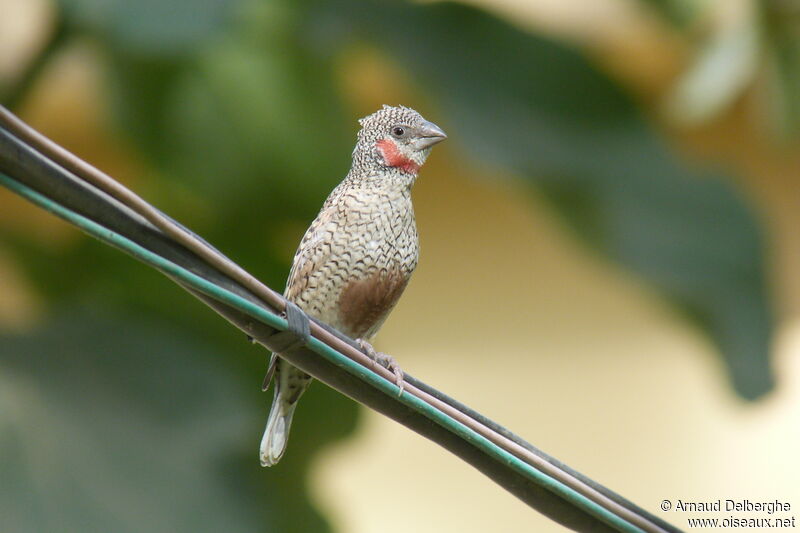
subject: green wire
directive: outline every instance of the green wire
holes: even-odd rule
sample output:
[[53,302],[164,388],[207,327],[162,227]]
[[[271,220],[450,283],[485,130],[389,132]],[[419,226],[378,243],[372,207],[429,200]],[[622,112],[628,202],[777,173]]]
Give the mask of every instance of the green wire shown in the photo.
[[[122,250],[161,271],[179,279],[195,289],[244,313],[276,329],[287,330],[286,320],[152,252],[132,241],[61,205],[47,197],[0,172],[0,184],[102,241]],[[417,397],[406,393],[399,396],[400,401],[514,470],[587,512],[619,531],[644,533],[641,529],[506,451],[478,433],[450,417]],[[386,394],[398,398],[399,388],[393,383],[386,380],[312,336],[307,346],[325,359]]]

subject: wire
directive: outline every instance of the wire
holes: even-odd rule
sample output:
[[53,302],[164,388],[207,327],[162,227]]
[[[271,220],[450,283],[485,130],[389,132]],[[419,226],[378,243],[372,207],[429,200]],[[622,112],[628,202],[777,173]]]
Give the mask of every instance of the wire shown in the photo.
[[[279,349],[291,335],[284,320],[278,313],[285,308],[284,298],[254,278],[212,246],[103,173],[56,145],[0,106],[0,172],[0,183],[103,241],[122,250],[165,273],[249,335],[316,378],[404,424],[456,453],[533,507],[565,525],[583,531],[617,530],[622,531],[673,531],[677,529],[547,455],[504,428],[409,375],[403,393],[395,386],[393,373],[377,365],[358,349],[354,342],[324,324],[313,320],[308,345],[284,351]],[[409,413],[420,415],[445,431],[440,431]]]

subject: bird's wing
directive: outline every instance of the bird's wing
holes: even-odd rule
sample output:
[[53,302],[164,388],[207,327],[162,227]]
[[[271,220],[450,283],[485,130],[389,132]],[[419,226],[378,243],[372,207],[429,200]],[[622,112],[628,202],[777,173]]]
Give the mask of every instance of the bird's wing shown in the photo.
[[322,210],[306,232],[294,257],[284,295],[288,300],[296,302],[298,297],[306,288],[310,277],[315,270],[329,259],[331,255],[330,242],[338,227],[338,210],[333,206]]
[[[328,233],[334,231],[337,225],[335,221],[336,215],[336,210],[332,208],[324,208],[307,230],[294,257],[284,294],[287,300],[296,302],[300,294],[306,289],[310,277],[317,267],[327,260],[331,252],[330,247],[325,245],[326,238],[330,241]],[[273,377],[279,360],[277,354],[273,353],[270,359],[267,372],[261,388],[266,391],[269,387]]]

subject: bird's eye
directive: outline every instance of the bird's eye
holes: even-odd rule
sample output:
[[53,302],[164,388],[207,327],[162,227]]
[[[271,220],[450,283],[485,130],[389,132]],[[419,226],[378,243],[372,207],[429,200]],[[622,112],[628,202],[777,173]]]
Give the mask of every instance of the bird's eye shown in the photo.
[[402,127],[397,126],[392,129],[392,134],[397,137],[402,137],[405,133],[405,129]]

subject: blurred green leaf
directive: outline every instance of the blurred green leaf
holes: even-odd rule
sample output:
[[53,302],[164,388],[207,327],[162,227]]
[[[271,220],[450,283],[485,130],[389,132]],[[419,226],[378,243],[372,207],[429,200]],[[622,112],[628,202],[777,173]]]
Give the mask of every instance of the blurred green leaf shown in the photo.
[[[297,209],[308,196],[297,191],[318,191],[322,196],[347,172],[350,147],[353,138],[343,126],[346,122],[341,112],[329,65],[315,60],[292,43],[273,43],[269,48],[242,39],[225,43],[200,59],[200,68],[166,95],[170,102],[167,135],[171,169],[205,193],[223,199],[233,194],[236,206],[252,191],[259,190],[262,201],[286,214]],[[232,187],[226,176],[236,177],[236,187]],[[198,149],[209,158],[197,159]],[[315,210],[322,199],[316,197],[313,202]]]
[[523,32],[475,8],[449,3],[421,6],[402,3],[376,2],[351,4],[349,11],[339,7],[315,23],[319,27],[340,28],[338,35],[344,39],[352,32],[379,44],[408,67],[423,88],[447,114],[444,124],[452,139],[470,148],[464,152],[510,169],[554,192],[565,215],[587,228],[579,233],[591,236],[595,246],[657,286],[677,304],[691,312],[721,348],[737,391],[746,398],[756,398],[773,387],[769,361],[772,322],[763,266],[764,250],[757,219],[727,178],[688,166],[671,153],[642,117],[634,103],[617,84],[594,68],[579,52],[549,40]]
[[[356,122],[345,119],[333,75],[333,63],[312,53],[298,33],[298,6],[288,7],[278,2],[239,2],[233,26],[220,27],[207,46],[197,48],[191,57],[150,56],[113,46],[107,50],[113,101],[120,131],[134,142],[163,178],[171,180],[204,199],[214,199],[207,211],[192,211],[180,216],[182,221],[236,256],[239,261],[274,286],[283,285],[290,255],[285,249],[269,247],[272,235],[292,219],[301,227],[311,219],[325,197],[347,171]],[[170,212],[170,205],[160,205]]]
[[232,376],[219,361],[221,354],[213,354],[201,343],[182,338],[173,331],[129,318],[103,316],[74,309],[29,336],[0,338],[0,456],[4,457],[0,465],[0,528],[4,531],[255,531],[267,527],[268,514],[243,501],[228,467],[255,416]]
[[[280,531],[290,533],[330,531],[324,521],[310,506],[305,486],[308,457],[333,436],[352,432],[353,416],[341,416],[344,403],[352,414],[353,403],[325,387],[312,387],[307,396],[305,414],[298,412],[292,449],[281,466],[266,472],[258,463],[257,449],[269,402],[256,381],[243,383],[230,372],[227,354],[210,351],[207,344],[175,332],[176,328],[137,319],[132,315],[100,314],[96,302],[91,312],[75,305],[29,335],[0,337],[0,525],[1,531],[159,532]],[[320,416],[322,423],[308,424],[308,417]]]
[[773,129],[784,139],[794,137],[800,132],[800,10],[795,2],[772,1],[760,3],[761,17],[764,23],[766,62],[766,78],[763,87],[762,100],[763,108],[767,110]]
[[653,10],[661,16],[668,22],[681,29],[685,29],[691,26],[691,24],[708,4],[708,0],[639,0],[640,3]]
[[133,53],[163,57],[172,55],[188,53],[215,35],[232,16],[240,3],[227,0],[138,0],[133,2],[125,0],[59,0],[63,13],[73,26],[102,37],[107,43]]

